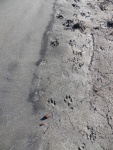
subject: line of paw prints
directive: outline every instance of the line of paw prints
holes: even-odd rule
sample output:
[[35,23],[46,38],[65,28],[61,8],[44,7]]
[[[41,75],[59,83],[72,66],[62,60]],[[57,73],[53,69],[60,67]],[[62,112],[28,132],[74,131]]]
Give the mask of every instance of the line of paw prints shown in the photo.
[[74,109],[72,105],[73,100],[72,99],[70,95],[66,95],[65,100],[64,98],[64,102],[68,105],[66,106],[71,107],[69,108],[73,110]]
[[[69,58],[68,61],[68,62],[72,62],[73,63],[72,66],[72,70],[75,71],[73,70],[78,71],[80,68],[81,70],[81,68],[84,64],[84,62],[82,60],[82,55],[83,57],[82,51],[74,51],[77,49],[75,48],[76,46],[76,41],[74,40],[70,40],[69,43],[70,47],[71,45],[72,52],[74,56],[73,58]],[[74,49],[75,49],[75,50],[74,50]]]
[[87,130],[89,131],[89,134],[87,134],[87,139],[92,140],[90,141],[95,142],[96,138],[96,132],[93,127],[87,126]]
[[87,127],[82,130],[80,130],[80,134],[81,132],[82,136],[84,136],[88,139],[86,140],[90,140],[93,144],[95,142],[97,135],[96,134],[96,130],[94,130],[94,128],[87,125]]

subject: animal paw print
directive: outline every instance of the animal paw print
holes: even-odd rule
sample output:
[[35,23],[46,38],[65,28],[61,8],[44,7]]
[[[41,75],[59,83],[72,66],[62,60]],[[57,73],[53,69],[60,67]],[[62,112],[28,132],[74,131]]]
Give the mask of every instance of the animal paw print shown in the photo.
[[68,62],[72,63],[72,71],[77,71],[83,67],[84,63],[81,59],[82,55],[82,53],[80,52],[75,52],[74,55],[75,53],[76,57],[70,58],[69,57]]
[[82,143],[81,146],[78,146],[78,150],[88,150],[86,148],[86,144],[84,143]]
[[66,20],[64,24],[63,22],[63,26],[66,27],[63,29],[69,30],[67,29],[72,29],[73,24],[74,26],[74,21],[72,20]]
[[106,9],[104,3],[100,3],[100,5],[99,6],[101,11],[105,11]]
[[109,28],[113,28],[113,21],[108,21],[107,24],[108,29]]
[[56,39],[53,39],[50,43],[51,46],[53,47],[57,47],[59,44],[59,40],[55,38]]
[[73,7],[77,9],[81,9],[80,8],[77,4],[72,4]]
[[87,130],[89,131],[89,134],[87,134],[87,139],[92,140],[90,141],[95,142],[96,138],[96,131],[92,128],[94,127],[87,126]]
[[54,106],[56,106],[56,102],[51,98],[49,98],[48,101],[48,103]]
[[75,24],[72,26],[72,29],[73,31],[77,29],[81,31],[81,32],[85,32],[84,31],[86,28],[83,24],[82,22],[79,22]]
[[76,62],[78,63],[73,63],[72,68],[73,72],[74,70],[77,71],[82,68],[82,67],[84,64],[84,62]]
[[76,46],[76,41],[74,40],[70,40],[69,43],[70,46]]
[[63,19],[64,18],[62,14],[58,14],[56,17],[58,18],[56,19]]
[[72,99],[70,95],[66,95],[65,100],[64,98],[64,102],[68,105],[67,106],[71,108],[69,109],[74,109],[72,105],[73,100]]

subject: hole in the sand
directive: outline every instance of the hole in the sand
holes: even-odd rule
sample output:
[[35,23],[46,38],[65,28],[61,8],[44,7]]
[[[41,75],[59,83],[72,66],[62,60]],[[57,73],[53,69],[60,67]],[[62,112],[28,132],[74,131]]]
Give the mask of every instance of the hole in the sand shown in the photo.
[[79,63],[79,68],[81,68],[84,64],[85,63]]
[[78,150],[81,150],[80,146],[79,148],[78,146]]
[[54,101],[53,100],[53,105],[56,106],[56,102]]
[[92,29],[99,30],[99,27],[95,27]]
[[53,103],[53,100],[51,98],[51,103]]
[[107,23],[107,27],[112,28],[113,28],[113,21],[108,21]]
[[72,102],[72,98],[71,97],[70,102]]
[[81,9],[80,8],[78,5],[74,4],[72,4],[73,7],[77,9]]
[[74,30],[78,29],[83,32],[85,29],[85,28],[81,23],[77,23],[72,26],[72,30]]
[[64,17],[60,14],[56,16],[58,19],[63,19]]
[[72,4],[73,7],[75,7],[75,4]]
[[72,29],[80,29],[80,24],[78,23],[73,25]]
[[85,26],[83,26],[82,22],[81,22],[74,24],[74,21],[72,20],[67,20],[65,21],[67,22],[63,23],[63,27],[64,25],[66,30],[70,30],[75,31],[73,30],[79,29],[82,33],[85,29]]
[[69,106],[72,104],[68,103],[68,107]]
[[69,107],[73,110],[75,108],[71,107]]
[[81,13],[81,16],[85,16],[85,13]]
[[68,96],[66,94],[66,99],[68,99]]
[[64,99],[65,104],[66,102],[66,100]]
[[106,9],[105,10],[105,5],[101,3],[99,6],[101,10],[101,11],[105,11]]

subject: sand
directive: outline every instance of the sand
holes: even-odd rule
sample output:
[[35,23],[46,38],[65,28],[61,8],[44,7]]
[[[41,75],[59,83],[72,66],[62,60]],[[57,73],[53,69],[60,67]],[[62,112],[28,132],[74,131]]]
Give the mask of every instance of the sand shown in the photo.
[[26,112],[21,114],[21,118],[16,120],[20,122],[21,126],[18,127],[12,135],[12,139],[8,140],[11,150],[113,150],[113,111],[112,107],[113,103],[112,101],[113,95],[113,71],[112,67],[113,51],[113,2],[109,0],[56,0],[53,4],[53,11],[51,15],[51,19],[46,27],[42,40],[38,59],[37,60],[34,65],[33,75],[26,103],[30,107]]
[[43,133],[45,128],[46,132],[42,136],[42,140],[39,147],[40,150],[44,149],[53,150],[113,150],[113,112],[112,107],[113,103],[112,100],[113,94],[112,90],[113,86],[112,82],[113,76],[112,66],[113,50],[113,22],[112,17],[113,7],[112,2],[108,1],[73,0],[57,0],[54,4],[54,15],[52,27],[46,34],[46,39],[42,42],[42,47],[47,40],[48,42],[42,51],[45,49],[45,52],[36,72],[38,79],[34,79],[34,83],[31,92],[38,91],[38,97],[37,101],[33,102],[34,96],[32,100],[34,114],[40,114],[40,116],[44,116],[47,113],[50,117],[43,121],[46,124],[42,127],[40,127],[40,133]]

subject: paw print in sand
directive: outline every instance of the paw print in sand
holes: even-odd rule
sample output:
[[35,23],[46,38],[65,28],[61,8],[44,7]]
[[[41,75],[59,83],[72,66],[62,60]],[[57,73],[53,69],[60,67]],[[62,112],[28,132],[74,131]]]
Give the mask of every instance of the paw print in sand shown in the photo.
[[64,18],[62,14],[59,14],[55,17],[58,19],[63,19]]
[[55,38],[52,40],[51,39],[50,46],[55,47],[57,47],[59,44],[59,40]]
[[81,9],[80,8],[77,4],[72,4],[73,7],[77,9]]
[[70,46],[76,46],[76,41],[74,40],[70,40],[69,43]]
[[86,148],[86,144],[84,143],[82,143],[79,147],[78,145],[78,150],[88,150]]
[[71,58],[68,59],[68,62],[72,63],[72,72],[75,71],[79,72],[77,71],[79,70],[84,66],[84,62],[81,60],[82,54],[81,52],[74,52],[73,50],[73,54],[76,55],[75,57]]
[[48,101],[48,103],[52,105],[52,106],[56,106],[56,102],[51,98],[49,98]]
[[69,108],[73,110],[74,109],[72,105],[73,100],[72,99],[70,95],[66,95],[65,100],[64,98],[64,102],[68,105],[66,106],[71,107]]
[[63,23],[64,29],[65,30],[72,30],[70,31],[80,30],[80,32],[84,32],[86,28],[84,25],[84,22],[80,21],[76,23],[74,23],[74,20],[67,20]]

